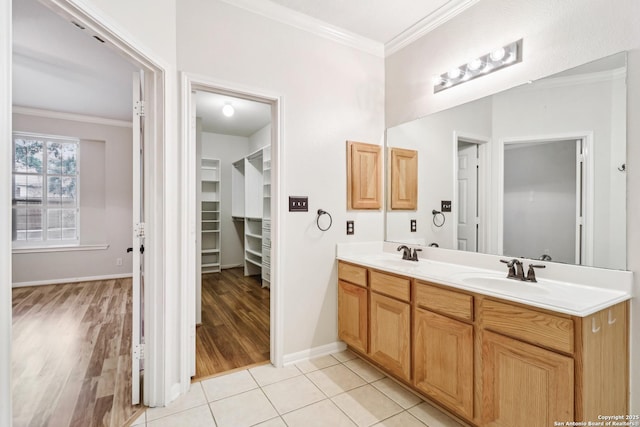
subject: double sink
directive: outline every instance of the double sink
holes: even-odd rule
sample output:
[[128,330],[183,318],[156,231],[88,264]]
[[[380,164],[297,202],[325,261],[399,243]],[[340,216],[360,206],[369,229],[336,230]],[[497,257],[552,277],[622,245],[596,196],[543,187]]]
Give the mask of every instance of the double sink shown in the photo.
[[507,269],[500,264],[500,270],[489,270],[423,259],[417,261],[403,260],[396,254],[381,252],[373,254],[345,255],[337,257],[344,261],[351,262],[421,280],[430,281],[469,291],[552,310],[572,315],[587,316],[611,305],[628,299],[629,295],[623,291],[539,278],[537,282],[528,282],[507,278]]

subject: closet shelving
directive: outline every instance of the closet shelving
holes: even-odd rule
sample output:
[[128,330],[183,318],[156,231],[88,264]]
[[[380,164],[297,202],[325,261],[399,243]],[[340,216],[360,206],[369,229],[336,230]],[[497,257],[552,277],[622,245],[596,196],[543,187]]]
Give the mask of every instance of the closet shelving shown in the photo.
[[220,247],[221,240],[220,235],[221,230],[220,223],[220,159],[202,158],[200,171],[201,189],[201,273],[212,273],[220,271],[220,262],[221,258]]
[[244,230],[244,275],[261,275],[263,286],[269,286],[270,274],[270,230],[271,188],[270,146],[259,150],[233,163],[232,176],[232,215],[235,220],[243,220]]
[[262,230],[262,283],[263,287],[270,287],[271,257],[271,147],[265,147],[263,150],[262,166],[263,176],[263,207]]

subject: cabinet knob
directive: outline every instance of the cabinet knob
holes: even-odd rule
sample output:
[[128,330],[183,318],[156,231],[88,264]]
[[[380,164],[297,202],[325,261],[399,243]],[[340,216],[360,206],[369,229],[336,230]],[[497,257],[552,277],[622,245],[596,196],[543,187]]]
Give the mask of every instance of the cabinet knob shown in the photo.
[[609,310],[608,313],[608,323],[609,325],[613,325],[618,320],[615,318],[613,318],[612,311],[613,310]]
[[600,326],[596,326],[596,319],[594,316],[592,319],[592,333],[597,333],[599,332],[601,328]]

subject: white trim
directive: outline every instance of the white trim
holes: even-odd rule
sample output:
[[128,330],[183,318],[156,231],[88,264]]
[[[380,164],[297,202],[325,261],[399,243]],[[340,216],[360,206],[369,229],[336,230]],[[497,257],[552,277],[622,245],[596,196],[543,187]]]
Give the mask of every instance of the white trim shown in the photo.
[[96,276],[78,277],[48,280],[21,282],[12,283],[12,288],[26,287],[33,286],[39,286],[54,285],[71,283],[88,282],[111,280],[125,278],[131,278],[133,274],[129,273],[124,273],[122,274],[104,275]]
[[226,3],[260,15],[269,19],[275,20],[313,34],[382,58],[384,55],[385,48],[383,43],[370,39],[291,9],[269,1],[259,0],[220,0]]
[[[12,0],[0,0],[0,76],[0,138],[4,142],[0,144],[0,197],[0,218],[11,218],[11,174],[12,150],[12,144],[8,143],[12,129],[11,105],[12,93],[12,66],[11,62],[12,42]],[[10,283],[12,279],[11,246],[12,237],[10,221],[2,220],[0,227],[0,426],[12,426],[11,366],[12,296]]]
[[144,257],[145,284],[144,301],[145,365],[143,404],[150,407],[164,406],[176,397],[169,382],[175,377],[170,368],[176,353],[169,350],[175,345],[169,331],[171,323],[177,321],[177,315],[168,302],[176,300],[177,276],[177,232],[171,224],[177,223],[178,210],[175,205],[164,201],[178,199],[177,181],[179,177],[177,167],[171,161],[177,157],[174,153],[177,149],[174,134],[177,118],[173,116],[174,107],[175,65],[170,65],[153,53],[122,27],[88,0],[40,0],[43,4],[65,18],[81,23],[87,30],[97,35],[124,57],[144,70],[147,89],[145,161],[150,167],[145,169],[145,196],[146,242],[150,249]]
[[544,77],[539,80],[533,81],[528,84],[521,85],[510,89],[513,92],[524,92],[542,89],[551,89],[555,88],[589,84],[612,81],[625,78],[627,73],[626,67],[623,67],[615,69],[589,73],[554,77]]
[[204,76],[183,72],[181,76],[181,107],[182,127],[181,131],[182,141],[182,175],[183,189],[181,201],[184,213],[181,223],[182,237],[181,282],[191,285],[181,287],[181,307],[182,313],[179,327],[182,338],[180,344],[180,379],[186,383],[190,381],[191,360],[195,355],[190,336],[190,331],[195,325],[195,288],[196,261],[195,244],[197,187],[196,182],[196,154],[195,139],[192,135],[193,130],[190,124],[192,92],[197,90],[208,91],[270,103],[272,107],[272,171],[273,175],[272,188],[272,257],[270,311],[270,359],[272,364],[279,367],[283,366],[283,294],[280,283],[281,259],[281,247],[279,243],[284,241],[282,227],[282,209],[278,209],[284,184],[282,166],[283,162],[284,142],[282,137],[283,121],[283,99],[280,95],[226,81],[220,81]]
[[132,128],[132,122],[128,121],[118,120],[86,115],[48,110],[42,109],[18,106],[13,106],[12,112],[15,114],[27,115],[29,116],[71,121],[119,127]]
[[593,266],[594,222],[594,194],[595,190],[593,145],[594,135],[593,131],[578,131],[574,132],[563,132],[546,135],[507,137],[502,138],[496,143],[498,170],[497,168],[496,203],[497,210],[496,215],[497,254],[503,254],[504,242],[504,144],[525,144],[538,141],[547,141],[584,140],[584,159],[585,169],[584,182],[585,186],[583,190],[586,196],[585,207],[583,214],[583,236],[584,240],[582,257],[583,259],[582,266]]
[[389,56],[422,37],[466,10],[478,2],[480,0],[450,0],[444,5],[419,21],[389,41],[385,45],[385,57]]
[[221,270],[228,269],[243,267],[243,264],[224,264],[226,265],[221,265]]
[[283,357],[283,366],[287,366],[314,358],[323,356],[343,351],[347,348],[346,344],[340,340],[332,343],[293,353],[288,354]]
[[95,245],[86,245],[64,246],[35,247],[15,248],[12,251],[13,254],[46,253],[53,252],[65,252],[82,251],[86,251],[105,250],[109,248],[110,244],[97,244]]

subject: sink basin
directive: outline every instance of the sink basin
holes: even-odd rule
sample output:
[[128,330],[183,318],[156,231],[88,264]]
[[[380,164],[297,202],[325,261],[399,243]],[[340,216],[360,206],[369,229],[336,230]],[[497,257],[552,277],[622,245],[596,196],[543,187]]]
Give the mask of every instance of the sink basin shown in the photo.
[[539,295],[548,294],[549,290],[545,288],[543,284],[539,283],[525,282],[517,280],[487,275],[488,276],[470,276],[461,278],[461,282],[468,286],[491,290],[497,292],[503,292],[511,294],[515,293],[520,296],[533,295]]
[[412,270],[419,267],[419,263],[415,261],[403,260],[404,259],[388,256],[378,257],[374,259],[375,262],[384,267],[405,270]]

